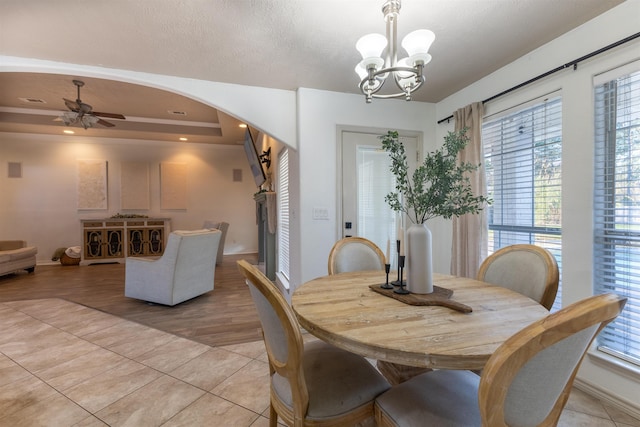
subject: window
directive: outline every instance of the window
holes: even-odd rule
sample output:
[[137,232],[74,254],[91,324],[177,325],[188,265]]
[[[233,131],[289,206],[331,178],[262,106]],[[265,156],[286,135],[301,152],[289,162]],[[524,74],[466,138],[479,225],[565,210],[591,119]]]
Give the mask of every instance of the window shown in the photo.
[[[482,129],[482,136],[484,151],[484,164],[487,176],[488,196],[494,200],[488,210],[489,244],[489,253],[511,244],[534,244],[548,249],[555,257],[561,268],[561,162],[562,136],[561,97],[555,96],[533,102],[494,118],[485,119]],[[553,310],[559,309],[561,292],[559,288]]]
[[628,301],[622,314],[604,329],[597,339],[599,349],[640,365],[640,63],[636,63],[597,77],[595,81],[595,151],[594,222],[594,293],[615,293],[627,297]]
[[278,157],[278,185],[277,189],[278,205],[278,229],[277,233],[278,255],[278,272],[287,284],[290,278],[289,250],[290,248],[289,232],[290,228],[289,214],[290,210],[289,201],[289,172],[288,149],[283,149]]

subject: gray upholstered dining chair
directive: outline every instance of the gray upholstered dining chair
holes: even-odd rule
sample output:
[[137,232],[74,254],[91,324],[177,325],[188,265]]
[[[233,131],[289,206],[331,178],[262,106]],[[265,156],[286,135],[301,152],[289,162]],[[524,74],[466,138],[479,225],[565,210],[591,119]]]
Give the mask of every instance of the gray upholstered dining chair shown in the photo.
[[279,416],[288,426],[327,426],[352,425],[368,420],[373,420],[373,403],[376,396],[389,389],[389,384],[364,357],[337,348],[320,340],[304,343],[301,331],[293,311],[275,285],[259,269],[242,259],[237,265],[246,279],[261,322],[270,371],[270,427],[276,427]]
[[[559,270],[555,257],[546,249],[539,246],[527,244],[517,244],[504,247],[496,251],[487,257],[480,266],[476,279],[510,289],[533,299],[549,310],[555,301],[559,282]],[[430,371],[430,369],[406,366],[378,360],[377,367],[392,384],[398,384],[424,372]]]
[[474,426],[555,426],[568,399],[576,373],[586,352],[596,335],[622,311],[627,299],[613,294],[603,294],[584,299],[529,325],[504,342],[490,357],[480,377],[469,371],[440,370],[419,375],[393,388],[376,399],[376,422],[379,427],[405,427],[430,425],[467,427]]
[[328,271],[329,275],[345,272],[376,270],[385,270],[385,256],[378,246],[370,240],[360,237],[346,237],[336,242],[329,253],[328,264]]
[[487,257],[480,266],[477,276],[478,280],[498,285],[516,291],[537,301],[547,309],[551,309],[556,297],[559,281],[559,270],[555,257],[546,249],[539,246],[528,244],[516,244],[501,248]]

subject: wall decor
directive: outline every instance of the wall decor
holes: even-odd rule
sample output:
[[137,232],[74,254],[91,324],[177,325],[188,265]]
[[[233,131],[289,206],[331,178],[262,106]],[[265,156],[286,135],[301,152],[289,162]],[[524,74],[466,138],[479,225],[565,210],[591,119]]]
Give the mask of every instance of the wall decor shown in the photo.
[[98,209],[105,210],[108,208],[107,183],[107,161],[103,160],[85,159],[79,159],[77,162],[77,208],[80,210],[93,210]]
[[120,185],[121,209],[126,210],[130,210],[134,209],[141,210],[150,210],[149,172],[149,168],[148,163],[132,162],[123,162],[121,165],[121,178]]
[[160,166],[161,209],[175,210],[178,209],[187,209],[187,163],[162,162]]

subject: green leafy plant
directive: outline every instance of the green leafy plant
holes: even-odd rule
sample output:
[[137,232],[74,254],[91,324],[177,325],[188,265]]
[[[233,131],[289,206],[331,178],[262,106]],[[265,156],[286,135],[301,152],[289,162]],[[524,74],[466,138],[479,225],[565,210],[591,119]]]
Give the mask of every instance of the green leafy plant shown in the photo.
[[395,212],[403,211],[407,215],[414,224],[423,224],[426,220],[436,217],[442,217],[447,219],[470,213],[475,214],[479,213],[485,204],[490,204],[492,201],[481,195],[475,196],[472,192],[468,173],[477,170],[480,165],[475,165],[468,162],[457,163],[457,155],[469,142],[465,129],[460,131],[448,133],[441,148],[428,154],[421,165],[417,167],[410,180],[408,169],[408,164],[404,146],[399,140],[398,131],[391,131],[380,137],[384,149],[391,155],[391,165],[390,169],[396,178],[395,191],[386,195],[385,200]]

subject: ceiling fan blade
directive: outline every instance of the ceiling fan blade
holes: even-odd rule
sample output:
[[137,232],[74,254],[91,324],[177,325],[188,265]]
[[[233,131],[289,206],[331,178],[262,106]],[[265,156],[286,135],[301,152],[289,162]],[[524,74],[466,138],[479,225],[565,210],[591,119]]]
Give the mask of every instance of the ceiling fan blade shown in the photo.
[[102,119],[98,119],[97,123],[103,126],[108,127],[112,127],[116,126],[114,124],[109,122]]
[[76,112],[80,109],[80,105],[75,101],[70,100],[65,98],[62,99],[65,101],[65,105],[72,111]]
[[124,115],[121,114],[111,113],[97,112],[93,111],[92,114],[96,116],[105,117],[109,118],[125,120],[126,119]]

